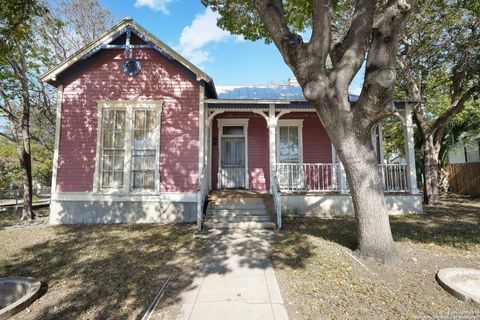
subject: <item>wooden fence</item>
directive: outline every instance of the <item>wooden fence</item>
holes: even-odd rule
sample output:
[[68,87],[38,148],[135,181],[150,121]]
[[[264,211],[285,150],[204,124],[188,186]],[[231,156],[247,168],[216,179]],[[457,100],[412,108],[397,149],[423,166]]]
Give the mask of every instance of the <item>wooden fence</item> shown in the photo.
[[467,163],[463,164],[449,164],[445,168],[449,175],[449,182],[451,191],[456,194],[465,195],[480,196],[480,163]]

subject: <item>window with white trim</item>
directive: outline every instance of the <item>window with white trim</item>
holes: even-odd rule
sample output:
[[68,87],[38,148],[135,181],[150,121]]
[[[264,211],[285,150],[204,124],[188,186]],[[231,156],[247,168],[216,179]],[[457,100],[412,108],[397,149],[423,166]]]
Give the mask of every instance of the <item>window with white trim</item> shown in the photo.
[[94,186],[94,191],[111,192],[145,192],[150,193],[159,191],[159,157],[161,101],[99,101],[99,123],[97,137],[97,156]]
[[303,143],[302,139],[303,119],[287,119],[285,120],[279,120],[278,122],[276,136],[277,134],[277,139],[276,143],[277,147],[277,163],[303,163]]
[[102,132],[103,132],[102,142],[101,163],[102,163],[100,172],[101,176],[101,183],[102,189],[116,189],[123,188],[124,176],[125,140],[125,130],[126,110],[103,110]]
[[135,110],[134,113],[133,130],[132,161],[133,165],[132,172],[132,189],[135,190],[141,189],[150,190],[154,190],[155,186],[154,180],[156,153],[154,137],[155,135],[155,111],[149,110]]
[[299,163],[299,131],[297,126],[281,126],[279,129],[279,163]]

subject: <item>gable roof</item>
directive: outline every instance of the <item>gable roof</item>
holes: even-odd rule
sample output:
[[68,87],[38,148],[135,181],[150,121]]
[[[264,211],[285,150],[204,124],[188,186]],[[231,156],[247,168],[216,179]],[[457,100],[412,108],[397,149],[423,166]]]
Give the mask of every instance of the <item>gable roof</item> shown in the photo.
[[57,77],[65,71],[77,63],[87,59],[100,50],[108,48],[109,44],[120,36],[128,31],[132,32],[138,37],[150,45],[161,54],[171,60],[176,61],[196,75],[197,81],[203,80],[210,85],[214,93],[215,90],[212,78],[157,38],[130,18],[126,17],[104,34],[81,49],[76,52],[68,58],[55,67],[48,71],[40,77],[40,81],[56,85]]

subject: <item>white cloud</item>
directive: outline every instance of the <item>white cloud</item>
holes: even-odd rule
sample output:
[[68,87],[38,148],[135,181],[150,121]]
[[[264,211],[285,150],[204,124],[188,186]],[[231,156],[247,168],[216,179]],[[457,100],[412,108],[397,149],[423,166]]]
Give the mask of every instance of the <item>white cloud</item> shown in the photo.
[[201,14],[197,15],[190,25],[184,28],[181,34],[178,51],[194,64],[198,65],[206,61],[210,61],[211,59],[209,52],[204,47],[208,44],[216,43],[224,41],[231,37],[230,33],[221,29],[216,25],[219,14],[212,11],[212,10],[208,8]]
[[135,5],[135,7],[140,7],[144,6],[156,11],[159,11],[163,13],[168,15],[170,13],[167,7],[168,5],[174,1],[175,0],[136,0]]

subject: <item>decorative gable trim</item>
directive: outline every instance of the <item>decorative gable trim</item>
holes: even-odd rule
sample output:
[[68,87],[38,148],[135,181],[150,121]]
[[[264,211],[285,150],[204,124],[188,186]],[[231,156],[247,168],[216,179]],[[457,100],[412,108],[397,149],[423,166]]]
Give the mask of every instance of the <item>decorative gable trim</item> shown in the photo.
[[[126,49],[124,50],[143,48],[150,48],[154,49],[163,56],[170,60],[175,60],[195,74],[198,80],[202,80],[213,85],[212,78],[179,54],[146,30],[135,22],[130,18],[126,18],[113,27],[103,35],[75,53],[57,66],[50,70],[40,77],[40,81],[49,83],[57,81],[57,76],[79,61],[87,59],[102,49]],[[145,45],[130,45],[129,40],[130,33],[134,34],[146,43]],[[127,33],[127,40],[125,45],[114,45],[110,43],[124,33]]]

